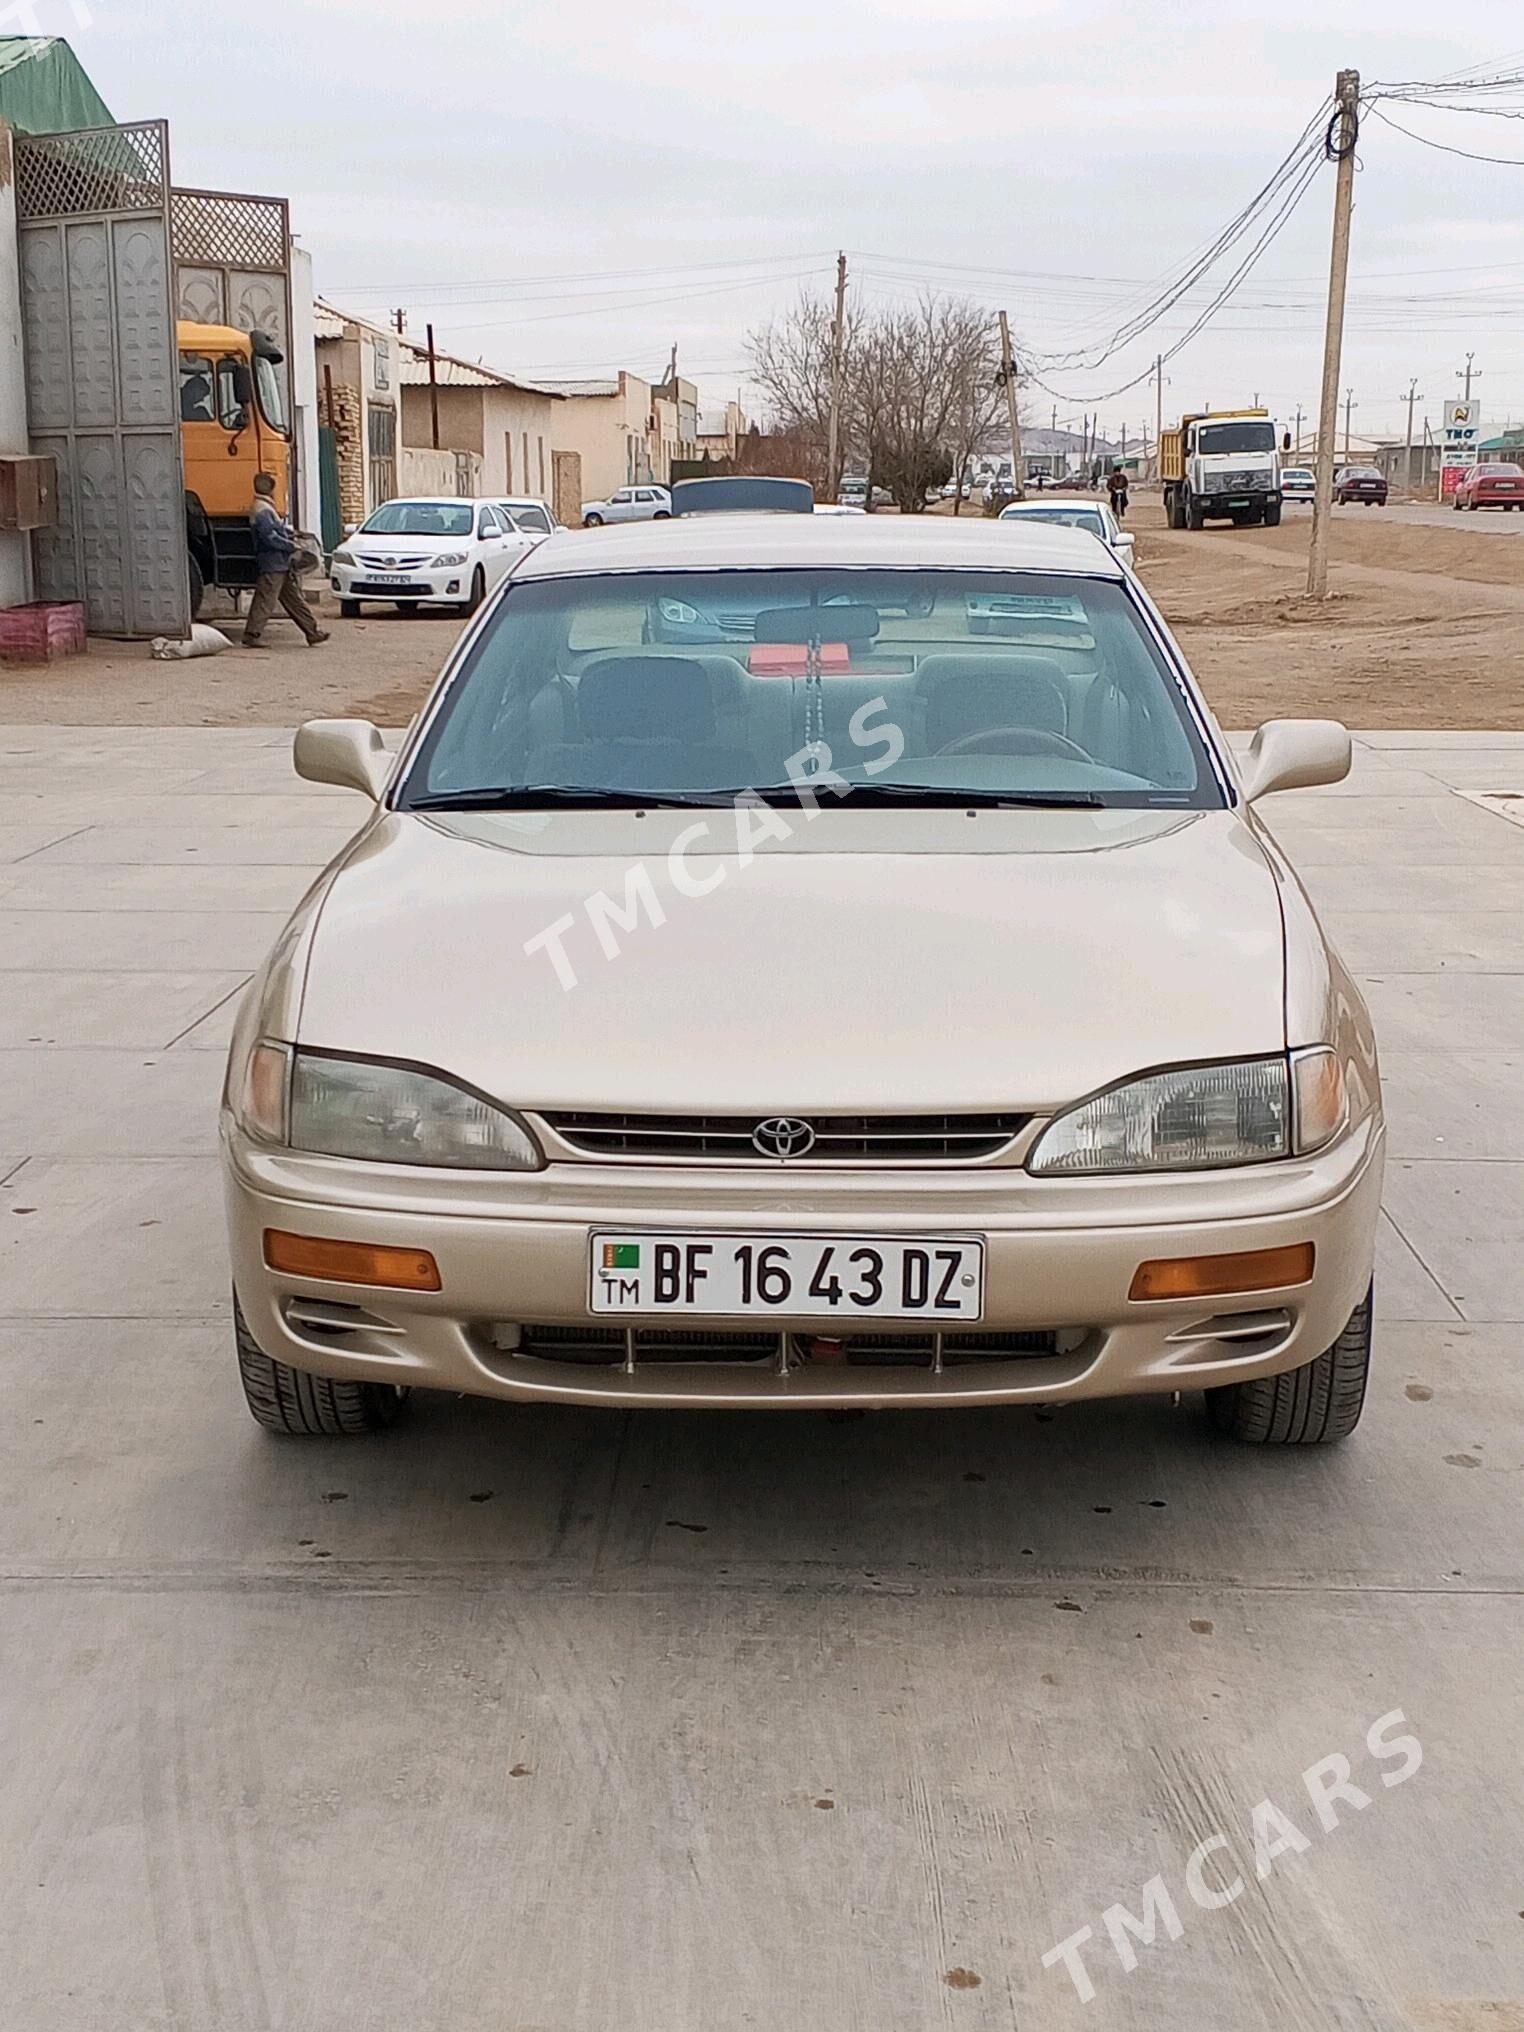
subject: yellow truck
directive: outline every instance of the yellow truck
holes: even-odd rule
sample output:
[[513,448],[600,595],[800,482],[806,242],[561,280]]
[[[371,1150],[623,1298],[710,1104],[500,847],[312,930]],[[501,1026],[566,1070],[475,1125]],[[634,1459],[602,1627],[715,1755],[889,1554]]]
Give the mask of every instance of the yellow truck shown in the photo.
[[184,321],[176,324],[191,614],[197,614],[206,585],[237,591],[251,588],[256,576],[250,517],[256,473],[269,472],[275,481],[275,503],[283,515],[289,513],[291,466],[290,432],[279,373],[283,354],[264,332]]
[[1284,434],[1278,447],[1276,428],[1267,410],[1258,407],[1186,414],[1177,427],[1163,431],[1160,440],[1160,474],[1167,520],[1171,528],[1200,530],[1208,519],[1229,519],[1236,525],[1280,523],[1282,502],[1280,451],[1290,447],[1289,435]]

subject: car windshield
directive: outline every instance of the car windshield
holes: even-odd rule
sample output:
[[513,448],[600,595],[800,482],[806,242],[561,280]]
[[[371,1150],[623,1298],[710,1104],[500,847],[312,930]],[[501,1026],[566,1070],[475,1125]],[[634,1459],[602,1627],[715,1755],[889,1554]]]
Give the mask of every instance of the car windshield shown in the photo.
[[1310,469],[1298,467],[1288,467],[1283,469],[1283,480],[1311,481],[1314,476]]
[[1082,529],[1104,539],[1106,535],[1105,523],[1100,511],[1096,507],[1054,505],[1037,507],[1013,507],[1002,511],[1001,520],[1050,523]]
[[1518,477],[1524,474],[1524,467],[1513,463],[1498,463],[1478,467],[1478,477]]
[[1382,477],[1378,470],[1370,467],[1353,467],[1345,469],[1343,476],[1346,480],[1371,481],[1380,481]]
[[1269,453],[1275,449],[1275,426],[1267,421],[1246,421],[1200,426],[1197,431],[1197,450],[1205,455],[1256,453]]
[[1226,799],[1183,684],[1129,593],[1117,581],[1032,571],[805,569],[666,571],[512,582],[450,681],[397,797],[400,805],[638,801],[641,793],[725,799],[746,791],[797,803],[799,779],[832,768],[844,799],[853,803],[1048,802],[1197,809],[1221,806]]
[[515,527],[522,531],[538,533],[550,533],[551,525],[547,511],[537,504],[500,503],[501,511],[511,519]]
[[474,527],[474,511],[470,505],[442,502],[416,502],[392,501],[377,509],[362,526],[360,534],[444,537],[462,537],[471,535]]

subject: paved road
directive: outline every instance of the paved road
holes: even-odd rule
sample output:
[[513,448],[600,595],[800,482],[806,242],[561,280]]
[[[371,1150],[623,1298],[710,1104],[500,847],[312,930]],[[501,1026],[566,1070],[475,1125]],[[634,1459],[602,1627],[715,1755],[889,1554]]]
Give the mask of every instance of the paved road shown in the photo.
[[[523,2032],[982,2027],[1511,2032],[1524,2012],[1520,1781],[1524,1259],[1524,830],[1465,794],[1524,790],[1524,735],[1367,735],[1349,785],[1282,801],[1281,828],[1370,990],[1383,1036],[1393,1133],[1374,1400],[1357,1440],[1329,1456],[1266,1456],[1211,1441],[1194,1404],[776,1422],[426,1401],[409,1431],[355,1447],[271,1443],[245,1417],[231,1370],[212,1122],[232,999],[309,873],[345,835],[354,804],[296,784],[273,731],[16,730],[0,741],[0,1345],[10,1414],[0,1431],[0,1965],[3,2032],[326,2032],[499,2026]],[[1159,1872],[1181,1918],[1126,1974],[1101,1916]],[[1342,1754],[1368,1804],[1323,1833],[1300,1774]],[[1402,1708],[1424,1761],[1399,1788],[1363,1745],[1368,1724]],[[1231,1908],[1205,1911],[1186,1891],[1192,1847],[1221,1832],[1204,1887],[1248,1879]],[[1250,1823],[1268,1797],[1297,1832],[1256,1881]],[[1095,2007],[1042,1954],[1085,1925]]]

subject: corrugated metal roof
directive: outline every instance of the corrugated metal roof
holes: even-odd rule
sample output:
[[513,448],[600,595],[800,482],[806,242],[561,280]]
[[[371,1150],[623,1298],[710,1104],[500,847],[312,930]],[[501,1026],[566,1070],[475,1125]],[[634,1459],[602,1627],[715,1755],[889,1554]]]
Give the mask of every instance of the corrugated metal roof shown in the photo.
[[[554,388],[505,374],[435,349],[435,377],[439,386],[506,387],[523,393],[553,396],[559,392]],[[400,341],[399,377],[404,385],[427,385],[430,379],[427,349],[407,338]]]
[[605,397],[616,396],[619,391],[618,377],[564,380],[558,379],[541,381],[538,385],[546,391],[565,397]]

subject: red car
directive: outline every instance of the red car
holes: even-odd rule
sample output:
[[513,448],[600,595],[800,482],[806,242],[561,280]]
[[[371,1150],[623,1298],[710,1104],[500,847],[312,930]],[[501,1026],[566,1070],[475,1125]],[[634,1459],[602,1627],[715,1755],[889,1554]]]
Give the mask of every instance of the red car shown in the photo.
[[1455,510],[1495,507],[1505,510],[1524,506],[1524,467],[1516,463],[1490,463],[1477,465],[1457,483],[1452,499]]

